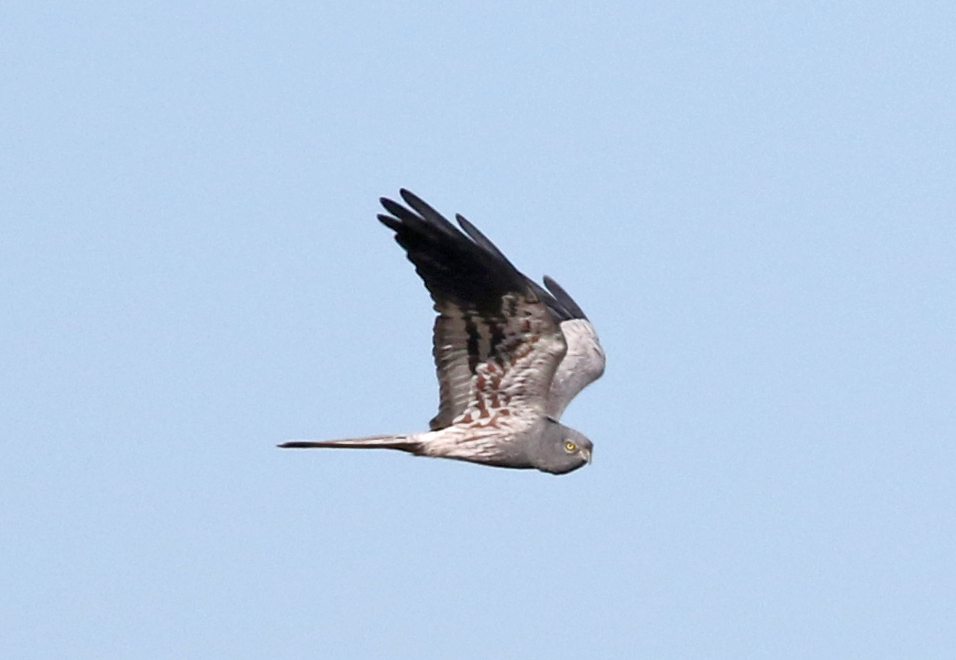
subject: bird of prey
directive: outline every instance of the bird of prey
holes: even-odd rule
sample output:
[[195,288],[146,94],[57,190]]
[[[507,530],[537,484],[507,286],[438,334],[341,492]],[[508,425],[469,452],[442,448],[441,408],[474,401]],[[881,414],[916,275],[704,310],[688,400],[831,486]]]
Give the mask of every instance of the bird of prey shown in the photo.
[[415,194],[403,189],[399,192],[407,207],[385,197],[380,200],[386,212],[377,218],[393,232],[430,293],[438,314],[434,327],[433,351],[440,388],[440,407],[427,432],[319,441],[291,441],[278,446],[285,448],[389,448],[426,456],[448,458],[499,467],[535,469],[554,474],[570,473],[591,461],[592,443],[583,434],[558,422],[566,406],[578,392],[603,374],[606,359],[595,330],[579,306],[554,280],[544,277],[545,289],[518,271],[497,247],[464,217],[456,215],[461,231]]

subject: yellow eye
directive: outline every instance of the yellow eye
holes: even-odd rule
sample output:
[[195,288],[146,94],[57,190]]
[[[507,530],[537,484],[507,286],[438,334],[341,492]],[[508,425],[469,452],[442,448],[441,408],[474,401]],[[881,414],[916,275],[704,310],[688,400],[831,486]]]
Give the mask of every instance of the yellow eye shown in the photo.
[[573,442],[569,441],[566,441],[564,445],[565,449],[569,452],[573,452],[577,449],[577,445]]

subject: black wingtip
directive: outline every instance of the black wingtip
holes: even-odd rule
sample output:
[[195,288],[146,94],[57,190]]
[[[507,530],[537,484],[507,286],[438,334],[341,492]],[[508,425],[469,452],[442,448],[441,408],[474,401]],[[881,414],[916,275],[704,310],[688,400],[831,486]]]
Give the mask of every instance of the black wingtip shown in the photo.
[[407,213],[407,210],[397,202],[387,197],[381,197],[379,201],[383,208],[395,217],[401,217],[403,213]]
[[382,224],[395,231],[399,230],[401,226],[401,221],[391,216],[383,214],[378,214],[377,218]]
[[584,320],[588,320],[587,316],[580,307],[566,291],[565,289],[549,276],[545,275],[543,279],[544,283],[547,288],[567,311],[570,313],[573,318],[579,318]]
[[436,303],[450,302],[464,309],[474,309],[483,314],[500,315],[503,297],[510,292],[527,293],[526,279],[496,247],[465,219],[462,231],[430,205],[406,188],[399,190],[403,203],[384,197],[379,200],[387,213],[378,215],[378,220],[395,232],[395,239],[406,252]]
[[407,203],[411,205],[418,204],[424,204],[423,200],[413,192],[405,188],[400,188],[399,193],[403,200]]

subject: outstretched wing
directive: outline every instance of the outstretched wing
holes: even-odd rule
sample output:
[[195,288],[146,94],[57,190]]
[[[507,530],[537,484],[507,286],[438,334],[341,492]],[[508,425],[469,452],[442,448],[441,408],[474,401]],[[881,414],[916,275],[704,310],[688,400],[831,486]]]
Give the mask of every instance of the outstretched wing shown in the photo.
[[463,233],[417,196],[403,189],[400,194],[409,208],[384,197],[380,201],[390,215],[379,215],[379,221],[395,231],[395,239],[404,249],[431,294],[438,316],[435,321],[433,350],[440,388],[440,410],[430,424],[433,431],[458,423],[482,426],[499,424],[505,416],[517,423],[522,416],[535,417],[545,415],[548,407],[548,395],[555,372],[567,349],[564,336],[548,307],[528,285],[527,280],[500,252],[487,250]]
[[[558,366],[550,387],[547,404],[547,414],[553,419],[558,420],[569,403],[582,389],[602,375],[605,368],[605,355],[594,328],[581,308],[559,284],[546,275],[544,281],[547,291],[529,278],[525,278],[529,286],[538,298],[545,304],[560,327],[568,346],[567,353]],[[506,262],[507,260],[497,247],[463,216],[457,214],[456,219],[468,235],[487,252]]]

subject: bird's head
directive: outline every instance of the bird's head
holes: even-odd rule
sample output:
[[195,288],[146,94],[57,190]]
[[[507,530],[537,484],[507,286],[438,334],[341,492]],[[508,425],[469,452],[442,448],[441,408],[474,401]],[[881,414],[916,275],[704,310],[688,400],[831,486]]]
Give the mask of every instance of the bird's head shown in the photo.
[[579,432],[548,418],[537,449],[533,457],[534,467],[540,470],[554,474],[564,474],[582,467],[591,461],[593,446],[590,440]]

